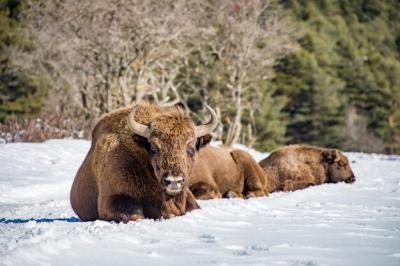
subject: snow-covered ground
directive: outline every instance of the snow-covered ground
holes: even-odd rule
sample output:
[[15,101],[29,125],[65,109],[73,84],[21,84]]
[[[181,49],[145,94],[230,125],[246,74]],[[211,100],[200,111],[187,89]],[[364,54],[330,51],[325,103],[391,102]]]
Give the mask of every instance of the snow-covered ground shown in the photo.
[[[74,176],[90,145],[89,141],[73,140],[53,140],[40,144],[30,144],[24,143],[0,145],[0,265],[198,265],[396,265],[400,265],[400,157],[392,156],[348,153],[357,179],[355,184],[333,184],[318,186],[290,193],[275,193],[269,197],[246,200],[223,200],[199,201],[202,208],[184,216],[162,221],[144,220],[127,224],[119,224],[100,221],[79,223],[69,204],[69,192]],[[251,151],[258,161],[267,155]]]

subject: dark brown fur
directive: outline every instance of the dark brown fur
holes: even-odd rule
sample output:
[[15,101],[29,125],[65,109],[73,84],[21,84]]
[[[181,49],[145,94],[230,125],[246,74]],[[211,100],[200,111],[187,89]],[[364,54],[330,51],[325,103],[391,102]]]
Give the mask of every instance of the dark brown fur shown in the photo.
[[[194,125],[186,113],[178,108],[170,110],[164,110],[159,107],[148,104],[141,104],[135,114],[135,120],[146,125],[151,125],[152,133],[148,139],[134,134],[127,126],[128,114],[132,108],[119,109],[102,117],[93,130],[91,147],[75,178],[71,191],[71,205],[76,214],[84,221],[100,219],[109,221],[126,222],[143,218],[167,218],[184,214],[199,207],[187,186],[194,160],[195,151],[208,143],[211,139],[210,134],[196,139]],[[167,195],[160,185],[161,177],[167,173],[175,173],[185,177],[185,186],[181,193],[175,196]]]
[[355,182],[355,178],[348,161],[347,157],[341,152],[335,149],[325,149],[312,146],[294,145],[289,145],[274,151],[266,158],[259,162],[266,174],[265,190],[269,192],[280,191],[292,191],[305,188],[309,186],[317,185],[325,183],[334,183],[343,181],[349,183]]
[[246,152],[238,150],[232,151],[226,148],[222,148],[207,146],[198,153],[194,165],[190,184],[189,186],[194,196],[198,199],[211,199],[221,197],[244,197],[265,196],[263,189],[262,181],[264,178],[259,176],[264,174],[262,170],[254,159]]

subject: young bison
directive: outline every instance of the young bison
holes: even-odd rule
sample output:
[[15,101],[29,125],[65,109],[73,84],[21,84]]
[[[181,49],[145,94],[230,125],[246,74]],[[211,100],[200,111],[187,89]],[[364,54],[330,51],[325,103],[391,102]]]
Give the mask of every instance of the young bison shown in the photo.
[[230,150],[226,148],[207,146],[200,151],[197,155],[192,172],[191,181],[189,187],[196,199],[211,199],[221,197],[253,197],[266,195],[263,188],[264,173],[255,160],[246,152],[238,150]]
[[259,162],[259,164],[265,172],[266,176],[266,185],[265,189],[269,192],[280,191],[292,191],[307,188],[305,187],[327,183],[333,183],[342,182],[351,183],[355,182],[355,177],[349,164],[347,157],[341,152],[336,149],[325,149],[311,146],[293,145],[289,145],[274,151],[266,158]]
[[188,187],[191,172],[196,152],[211,140],[210,132],[215,128],[218,122],[214,111],[207,106],[213,118],[207,125],[195,126],[185,111],[178,107],[170,109],[163,109],[154,105],[144,103],[132,109],[126,108],[118,110],[103,116],[97,124],[92,134],[92,145],[74,180],[70,195],[72,208],[82,221],[89,221],[98,219],[110,221],[126,222],[143,218],[167,218],[184,214],[199,207]]

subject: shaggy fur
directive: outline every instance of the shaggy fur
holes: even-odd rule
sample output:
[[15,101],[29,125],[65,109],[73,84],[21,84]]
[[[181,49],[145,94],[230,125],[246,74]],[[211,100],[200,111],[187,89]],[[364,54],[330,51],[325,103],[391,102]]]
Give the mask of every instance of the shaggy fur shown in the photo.
[[292,191],[307,188],[305,187],[327,183],[335,183],[343,181],[347,183],[353,183],[355,178],[346,156],[341,152],[335,149],[325,149],[311,146],[293,145],[289,145],[274,151],[266,158],[258,163],[264,170],[266,175],[265,190],[269,192],[280,191]]
[[243,194],[248,198],[251,197],[268,196],[268,191],[265,190],[266,175],[262,168],[261,168],[250,154],[242,150],[232,150],[231,154],[238,168],[241,175],[243,176],[244,180]]
[[264,178],[259,176],[264,174],[262,170],[257,164],[255,160],[246,152],[237,150],[231,151],[230,149],[207,146],[198,153],[193,169],[191,180],[189,187],[196,199],[211,199],[221,197],[245,197],[264,196],[265,194],[263,190],[262,181]]
[[[178,108],[164,110],[157,106],[145,103],[136,108],[135,120],[146,125],[151,125],[151,133],[148,139],[135,134],[128,128],[127,119],[131,108],[120,109],[105,115],[99,121],[92,132],[92,145],[73,182],[70,196],[72,208],[82,221],[89,221],[98,219],[110,221],[126,222],[143,218],[167,218],[181,215],[199,207],[187,186],[194,160],[196,150],[207,144],[211,139],[210,134],[196,139],[195,132],[195,127],[192,121],[184,111]],[[185,177],[184,188],[181,193],[175,196],[168,195],[162,188],[161,183],[162,177],[168,174],[179,175]]]

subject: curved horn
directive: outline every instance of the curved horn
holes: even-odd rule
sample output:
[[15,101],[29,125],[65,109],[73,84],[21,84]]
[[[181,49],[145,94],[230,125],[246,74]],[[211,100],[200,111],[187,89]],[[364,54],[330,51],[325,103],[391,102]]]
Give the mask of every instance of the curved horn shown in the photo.
[[146,125],[140,123],[136,121],[135,120],[135,113],[138,107],[138,105],[136,105],[136,107],[135,105],[130,113],[129,112],[128,119],[128,125],[131,130],[136,134],[141,136],[147,138],[150,136],[150,127]]
[[338,150],[336,148],[335,150],[335,157],[334,161],[337,162],[340,160],[340,154]]
[[210,106],[206,105],[205,106],[211,114],[211,121],[204,125],[196,126],[196,136],[199,137],[203,136],[210,133],[215,129],[218,124],[218,120],[216,112],[210,107]]

